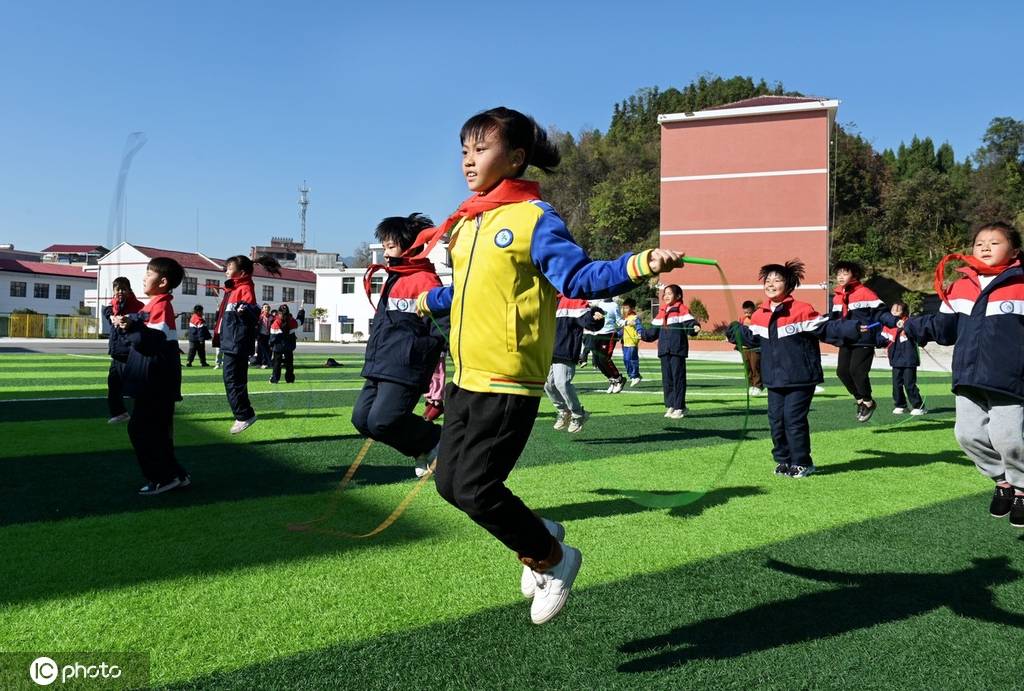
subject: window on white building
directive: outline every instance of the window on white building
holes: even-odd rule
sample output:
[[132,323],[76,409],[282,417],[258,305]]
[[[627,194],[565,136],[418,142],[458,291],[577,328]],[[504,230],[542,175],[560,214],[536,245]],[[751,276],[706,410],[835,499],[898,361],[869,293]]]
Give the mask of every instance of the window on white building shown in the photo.
[[27,282],[13,281],[10,284],[10,297],[26,297],[27,291]]
[[379,276],[375,276],[371,278],[371,294],[380,294],[382,290],[383,284],[383,277]]
[[315,320],[311,317],[306,317],[302,325],[304,333],[314,333]]
[[206,285],[206,289],[205,294],[209,297],[217,297],[220,284],[219,280],[214,279],[212,280],[207,280]]
[[303,294],[303,303],[311,305],[315,303],[315,290],[311,289],[304,289]]
[[37,298],[45,299],[49,298],[49,284],[43,283],[34,283],[34,297]]
[[57,300],[71,300],[71,285],[66,285],[56,284],[55,296]]
[[282,287],[281,295],[283,303],[289,303],[294,302],[295,296],[295,288]]
[[339,316],[339,320],[341,328],[341,334],[354,334],[354,319],[343,316]]
[[342,294],[354,294],[355,290],[355,277],[342,277]]
[[264,285],[262,291],[262,300],[265,301],[272,302],[274,299],[274,286],[268,285]]
[[183,280],[182,285],[182,295],[196,295],[197,291],[197,277],[190,277],[186,276]]

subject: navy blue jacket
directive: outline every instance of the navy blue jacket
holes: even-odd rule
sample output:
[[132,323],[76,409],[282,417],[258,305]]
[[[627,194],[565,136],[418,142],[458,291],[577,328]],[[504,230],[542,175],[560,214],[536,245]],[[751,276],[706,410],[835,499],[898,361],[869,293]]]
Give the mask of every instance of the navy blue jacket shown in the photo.
[[288,320],[283,320],[280,314],[276,317],[272,325],[268,342],[272,351],[276,353],[294,352],[297,345],[296,329],[303,324],[305,317],[305,311],[300,309],[296,316],[293,318],[289,315]]
[[552,362],[573,365],[577,364],[581,352],[584,329],[594,331],[598,329],[604,321],[595,319],[595,313],[601,311],[596,308],[590,307],[587,300],[570,298],[561,295],[556,310],[556,332]]
[[[448,317],[419,317],[416,311],[416,301],[419,294],[441,286],[441,282],[431,265],[430,269],[405,274],[390,271],[382,289],[366,349],[364,365],[361,374],[363,378],[389,381],[412,387],[419,391],[426,391],[446,343]],[[402,260],[390,259],[393,265]]]
[[[110,324],[111,327],[108,339],[108,353],[112,358],[121,362],[126,362],[131,348],[131,344],[125,332]],[[110,319],[114,314],[114,302],[116,301],[118,306],[117,313],[126,316],[139,313],[143,307],[143,303],[136,298],[131,292],[119,298],[114,298],[111,304],[103,308],[103,317],[110,323]]]
[[[859,325],[868,325],[878,322],[887,326],[895,326],[895,318],[874,291],[857,281],[852,281],[843,286],[836,286],[834,290],[832,309],[829,316],[834,320],[850,320]],[[858,336],[855,340],[847,342],[826,336],[825,341],[836,346],[849,345],[876,348],[877,330],[862,333],[858,331]]]
[[916,345],[906,334],[904,330],[894,327],[885,327],[877,335],[877,346],[886,348],[890,366],[894,368],[917,368],[920,364],[920,360]]
[[215,328],[214,346],[219,347],[222,352],[238,356],[248,357],[253,354],[256,335],[256,328],[259,315],[259,309],[256,302],[252,277],[244,276],[237,279],[228,279],[224,285],[226,291],[221,303]]
[[167,294],[152,298],[145,307],[146,311],[129,315],[124,335],[130,346],[128,357],[123,373],[124,393],[135,398],[145,397],[181,401],[181,372],[180,353],[175,325],[176,319],[171,303],[171,296]]
[[948,303],[941,304],[939,313],[909,318],[904,327],[907,335],[921,346],[933,341],[943,345],[955,345],[952,367],[952,388],[955,393],[961,387],[971,387],[1003,394],[1024,401],[1024,286],[1024,272],[1019,261],[993,279],[983,291],[976,271],[968,267],[957,269],[964,276],[954,282],[948,293]]
[[697,323],[684,304],[680,302],[661,307],[656,318],[651,321],[651,325],[642,327],[638,324],[638,334],[643,341],[650,342],[658,341],[658,357],[671,356],[688,357],[688,335],[695,335]]
[[726,331],[727,339],[734,344],[737,331],[741,334],[744,346],[761,348],[761,375],[766,388],[805,387],[823,383],[819,339],[847,343],[860,338],[859,325],[853,320],[832,320],[820,314],[808,303],[797,301],[788,295],[774,311],[771,302],[766,300],[753,313],[750,326],[733,323]]

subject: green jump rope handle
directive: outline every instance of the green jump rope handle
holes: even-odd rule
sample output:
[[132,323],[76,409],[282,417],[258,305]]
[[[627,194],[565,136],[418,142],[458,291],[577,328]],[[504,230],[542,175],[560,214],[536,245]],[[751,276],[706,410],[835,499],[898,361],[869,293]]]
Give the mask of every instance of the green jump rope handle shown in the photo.
[[682,257],[683,262],[687,264],[714,265],[718,265],[717,260],[713,259],[687,256]]

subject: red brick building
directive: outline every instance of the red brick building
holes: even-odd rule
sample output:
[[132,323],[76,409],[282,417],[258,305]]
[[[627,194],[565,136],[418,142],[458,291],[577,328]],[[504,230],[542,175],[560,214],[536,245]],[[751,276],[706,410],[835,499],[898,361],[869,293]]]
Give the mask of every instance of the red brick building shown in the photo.
[[[661,247],[684,250],[688,255],[718,259],[736,302],[765,299],[756,272],[762,264],[798,257],[807,265],[807,277],[796,295],[823,311],[827,306],[831,184],[830,145],[839,100],[764,96],[698,112],[658,115],[661,128]],[[730,321],[728,294],[714,268],[692,265],[664,276],[662,282],[682,285],[686,302],[698,297],[709,309],[709,327]]]

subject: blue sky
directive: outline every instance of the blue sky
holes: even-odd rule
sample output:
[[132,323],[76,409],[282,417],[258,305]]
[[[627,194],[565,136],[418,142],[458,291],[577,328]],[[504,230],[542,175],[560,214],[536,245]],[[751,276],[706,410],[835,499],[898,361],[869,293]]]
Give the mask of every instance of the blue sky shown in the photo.
[[423,211],[440,220],[467,195],[459,170],[458,127],[472,113],[498,104],[518,108],[559,129],[607,128],[613,104],[645,86],[682,86],[702,74],[745,75],[781,82],[789,89],[841,99],[840,121],[853,123],[881,150],[917,134],[951,142],[959,159],[973,151],[992,116],[1024,117],[1024,88],[1017,32],[1024,21],[1024,2],[713,3],[533,2],[500,3],[308,2],[28,2],[0,0],[0,241],[35,250],[54,242],[103,244],[122,150],[128,133],[143,130],[149,141],[135,159],[128,183],[128,240],[169,249],[195,250],[198,209],[201,251],[218,257],[245,251],[275,235],[298,235],[296,186],[305,178],[310,186],[309,235],[313,247],[349,254],[383,216]]

